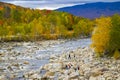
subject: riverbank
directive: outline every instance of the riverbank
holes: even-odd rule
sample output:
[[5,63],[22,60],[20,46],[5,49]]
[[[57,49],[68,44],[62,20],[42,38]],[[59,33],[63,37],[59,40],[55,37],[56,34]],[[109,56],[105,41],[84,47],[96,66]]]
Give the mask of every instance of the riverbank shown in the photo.
[[50,62],[39,68],[40,69],[35,71],[31,71],[29,72],[24,74],[24,77],[27,79],[37,79],[48,80],[46,79],[55,80],[120,80],[120,60],[115,60],[112,58],[105,58],[107,57],[101,58],[96,58],[95,54],[93,52],[89,47],[84,47],[86,48],[79,48],[73,51],[66,53],[61,54],[63,55],[52,55],[50,58]]
[[50,60],[46,59],[45,60],[46,56],[49,56],[49,54],[44,54],[46,55],[40,54],[39,55],[39,51],[42,51],[48,49],[46,48],[50,48],[54,45],[58,45],[66,42],[66,40],[47,40],[45,41],[29,42],[6,42],[0,43],[0,80],[19,80],[19,78],[23,80],[24,80],[23,78],[23,74],[28,71],[37,69],[41,66],[48,63],[49,61]]
[[[50,56],[53,55],[58,56],[56,55],[61,55],[62,53],[66,53],[76,49],[80,47],[84,47],[88,46],[91,42],[89,38],[86,39],[69,40],[48,40],[44,41],[28,42],[6,42],[0,43],[0,74],[0,79],[5,80],[23,80],[27,79],[23,77],[27,72],[34,71],[34,72],[40,68],[38,67],[40,67],[50,62]],[[43,71],[42,75],[44,73],[44,69]]]
[[120,60],[115,60],[112,58],[96,58],[95,55],[90,47],[88,47],[91,43],[90,39],[89,38],[87,39],[69,40],[52,40],[36,42],[14,42],[0,43],[0,80],[27,80],[40,79],[47,80],[45,79],[64,80],[68,80],[72,79],[81,80],[119,80],[120,78]]

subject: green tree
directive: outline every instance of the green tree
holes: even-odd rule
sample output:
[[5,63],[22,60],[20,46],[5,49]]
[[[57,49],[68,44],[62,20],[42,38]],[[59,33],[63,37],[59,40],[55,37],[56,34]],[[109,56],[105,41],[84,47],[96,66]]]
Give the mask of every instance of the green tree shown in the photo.
[[12,17],[13,21],[20,22],[21,20],[21,15],[20,11],[19,11],[16,9],[12,9],[11,12],[11,19]]
[[[117,14],[113,16],[112,17],[111,19],[112,25],[110,33],[110,39],[109,46],[109,50],[111,54],[117,53],[119,52],[119,55],[113,57],[116,57],[114,58],[120,57],[120,16]],[[117,54],[115,54],[115,55],[116,55]]]
[[10,16],[11,8],[9,6],[5,6],[3,11],[4,13],[4,18],[10,18]]

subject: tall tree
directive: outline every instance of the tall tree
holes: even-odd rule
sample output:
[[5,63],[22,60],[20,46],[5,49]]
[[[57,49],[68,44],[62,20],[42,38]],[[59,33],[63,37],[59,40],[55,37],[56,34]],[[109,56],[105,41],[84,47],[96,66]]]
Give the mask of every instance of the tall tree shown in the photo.
[[11,8],[9,6],[5,6],[3,12],[4,10],[4,18],[10,18]]
[[104,18],[106,17],[104,17],[99,18],[101,19],[96,19],[96,26],[92,35],[92,45],[91,45],[94,49],[98,56],[102,56],[108,49],[108,48],[110,37],[109,32],[110,34],[111,24],[111,18],[109,17]]
[[[116,58],[120,57],[120,54],[119,50],[120,52],[120,17],[117,13],[116,15],[112,16],[111,21],[112,21],[112,25],[110,34],[110,38],[109,47],[110,53],[116,55],[117,54],[117,55],[118,56],[113,56]],[[117,53],[119,52],[119,53],[118,55]]]

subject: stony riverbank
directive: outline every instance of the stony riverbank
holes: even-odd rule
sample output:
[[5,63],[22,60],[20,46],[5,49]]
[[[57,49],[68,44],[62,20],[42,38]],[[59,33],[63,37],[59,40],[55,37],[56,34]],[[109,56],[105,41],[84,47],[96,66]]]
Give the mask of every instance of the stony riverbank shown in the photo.
[[[8,42],[0,43],[0,60],[11,60],[22,59],[26,58],[24,59],[28,58],[33,59],[34,57],[33,53],[34,54],[35,54],[37,50],[42,50],[48,48],[46,47],[50,47],[54,45],[63,43],[66,41],[64,40],[47,40],[49,41],[45,41],[31,42]],[[36,56],[35,58],[37,58]]]
[[[88,47],[87,47],[90,43],[90,39],[84,39],[80,40],[70,40],[72,41],[64,40],[58,40],[34,42],[20,42],[0,43],[0,80],[120,80],[120,60],[115,60],[112,58],[96,58],[96,57],[92,50]],[[60,51],[60,54],[56,54],[59,53]],[[50,57],[48,58],[45,57]]]
[[[54,45],[58,45],[65,42],[67,40],[47,40],[49,41],[45,41],[31,42],[6,42],[0,43],[0,80],[19,80],[19,78],[23,80],[23,75],[24,73],[35,69],[40,67],[38,66],[45,65],[43,64],[50,62],[47,60],[42,59],[46,57],[46,56],[42,55],[44,56],[38,56],[38,55],[37,51],[42,50],[43,50],[49,47],[49,48],[53,46]],[[47,55],[49,55],[48,53]],[[39,65],[38,63],[39,61]]]
[[24,78],[27,79],[33,80],[37,79],[42,80],[120,80],[120,60],[115,60],[112,58],[96,58],[95,54],[93,52],[89,47],[84,47],[86,48],[79,48],[74,51],[73,51],[66,53],[61,54],[63,55],[52,55],[50,58],[50,62],[47,64],[39,68],[39,70],[33,71],[28,72],[24,74]]

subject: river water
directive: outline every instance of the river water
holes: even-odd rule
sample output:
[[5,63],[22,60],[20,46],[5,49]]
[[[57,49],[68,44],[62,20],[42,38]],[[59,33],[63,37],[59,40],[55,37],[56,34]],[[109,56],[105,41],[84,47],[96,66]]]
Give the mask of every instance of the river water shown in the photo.
[[[58,44],[53,44],[50,46],[44,48],[40,50],[37,50],[33,53],[35,54],[31,54],[27,57],[28,56],[24,56],[20,55],[18,59],[14,60],[16,59],[4,60],[0,60],[0,75],[4,75],[2,74],[7,75],[5,76],[9,79],[11,75],[12,74],[16,74],[17,76],[17,78],[13,80],[23,79],[20,77],[22,77],[24,73],[29,71],[32,70],[39,69],[39,67],[44,65],[48,63],[49,63],[49,59],[51,55],[58,55],[62,53],[67,53],[71,51],[76,50],[76,49],[82,47],[80,48],[87,47],[91,44],[91,40],[88,38],[89,39],[84,39],[72,40],[66,41],[62,43]],[[14,51],[23,52],[24,52],[25,49],[24,44],[23,46],[15,47],[14,46]],[[26,65],[24,63],[23,65],[24,61],[28,61],[30,63]],[[0,48],[0,53],[4,51],[5,49]],[[15,63],[19,65],[14,65],[14,66],[10,64],[14,64],[12,63],[16,64]],[[9,53],[8,50],[7,52]],[[29,57],[32,56],[31,58]],[[9,57],[8,55],[7,57]]]
[[53,46],[49,48],[49,47],[45,49],[36,51],[35,57],[36,56],[43,56],[48,57],[52,54],[57,54],[66,53],[70,51],[74,50],[80,47],[83,48],[84,47],[88,47],[90,45],[91,41],[90,39],[80,39],[78,40],[73,40],[67,41],[64,43],[56,45],[51,45]]

